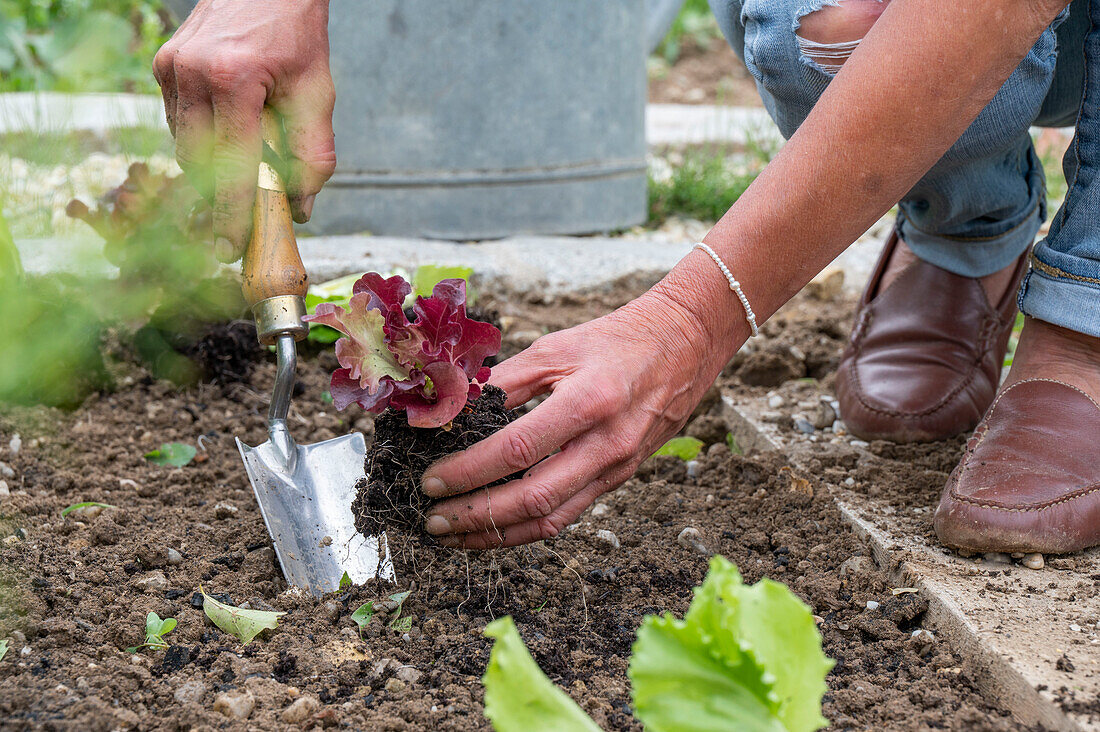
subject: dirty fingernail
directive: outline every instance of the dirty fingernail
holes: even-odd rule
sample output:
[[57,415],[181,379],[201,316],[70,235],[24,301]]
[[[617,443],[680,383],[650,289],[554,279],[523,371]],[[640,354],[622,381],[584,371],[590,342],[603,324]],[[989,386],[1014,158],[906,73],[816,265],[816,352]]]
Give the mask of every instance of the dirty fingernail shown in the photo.
[[232,244],[226,237],[218,237],[215,243],[215,255],[220,262],[230,263],[235,260],[235,252]]
[[439,515],[432,515],[427,520],[425,524],[425,529],[428,533],[436,536],[451,533],[450,523],[443,517]]
[[422,487],[422,491],[430,497],[437,497],[446,493],[446,486],[440,478],[431,477],[424,480]]
[[304,221],[308,221],[310,219],[316,196],[315,194],[304,197],[299,204],[301,215]]

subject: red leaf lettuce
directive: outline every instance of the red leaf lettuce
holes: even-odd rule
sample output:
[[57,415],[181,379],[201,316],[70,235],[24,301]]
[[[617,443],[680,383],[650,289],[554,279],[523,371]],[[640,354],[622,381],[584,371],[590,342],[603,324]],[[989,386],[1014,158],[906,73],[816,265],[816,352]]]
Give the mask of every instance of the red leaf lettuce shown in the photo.
[[477,399],[491,371],[483,361],[500,350],[501,332],[491,324],[469,319],[465,314],[466,290],[463,279],[445,279],[435,285],[431,298],[418,297],[413,305],[414,319],[410,322],[402,306],[412,287],[400,275],[385,279],[377,273],[368,273],[355,283],[347,309],[330,303],[318,304],[315,313],[303,320],[324,324],[344,334],[334,346],[340,366],[331,376],[331,391],[334,403],[341,411],[353,402],[372,412],[381,412],[387,407],[406,411],[409,424],[415,427],[439,427],[447,424],[458,414],[469,399]]

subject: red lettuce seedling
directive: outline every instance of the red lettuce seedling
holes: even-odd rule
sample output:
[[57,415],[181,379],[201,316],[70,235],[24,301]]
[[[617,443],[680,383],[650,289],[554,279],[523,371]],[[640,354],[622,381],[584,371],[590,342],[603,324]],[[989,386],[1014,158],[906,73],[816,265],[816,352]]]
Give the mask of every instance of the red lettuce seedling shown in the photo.
[[331,391],[334,403],[341,411],[353,402],[374,413],[389,407],[406,412],[409,425],[416,427],[440,427],[452,421],[469,399],[477,399],[490,373],[483,361],[500,350],[501,332],[490,324],[466,317],[466,290],[463,279],[445,279],[435,285],[431,298],[416,297],[411,323],[402,306],[412,286],[399,275],[385,279],[377,273],[368,273],[355,283],[347,309],[330,303],[318,303],[315,314],[303,318],[307,321],[328,325],[343,334],[334,347],[341,367],[332,374]]

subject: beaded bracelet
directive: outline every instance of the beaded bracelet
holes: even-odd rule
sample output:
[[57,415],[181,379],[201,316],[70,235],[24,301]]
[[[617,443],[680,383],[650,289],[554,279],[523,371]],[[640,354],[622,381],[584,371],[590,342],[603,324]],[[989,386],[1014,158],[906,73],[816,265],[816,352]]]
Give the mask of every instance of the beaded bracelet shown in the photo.
[[756,337],[759,333],[754,312],[747,297],[744,293],[739,282],[735,278],[726,265],[713,249],[704,243],[700,242],[694,245],[693,249],[700,249],[706,252],[719,268],[729,283],[729,289],[736,294],[744,308],[747,320],[751,330],[751,335]]

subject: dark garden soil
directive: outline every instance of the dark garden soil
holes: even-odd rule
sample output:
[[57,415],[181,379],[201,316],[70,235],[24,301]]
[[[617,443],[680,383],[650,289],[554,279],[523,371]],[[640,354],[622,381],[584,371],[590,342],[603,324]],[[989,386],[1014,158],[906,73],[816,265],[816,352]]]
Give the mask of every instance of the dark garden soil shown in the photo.
[[[871,471],[840,448],[820,455],[820,473],[802,475],[777,453],[749,459],[730,453],[718,415],[704,409],[687,429],[711,445],[695,465],[659,457],[552,542],[492,553],[460,553],[406,538],[396,556],[399,587],[371,584],[319,601],[285,586],[233,441],[234,434],[253,445],[265,440],[264,415],[274,367],[265,360],[244,383],[217,383],[180,391],[139,373],[124,390],[92,398],[71,414],[37,408],[0,411],[0,453],[10,494],[0,497],[1,636],[13,641],[0,666],[0,728],[66,730],[299,729],[310,726],[381,730],[483,730],[481,678],[490,648],[480,632],[491,619],[510,613],[541,667],[608,730],[634,730],[626,668],[635,631],[645,613],[684,612],[713,552],[732,559],[751,583],[766,575],[788,583],[818,615],[827,653],[836,660],[824,709],[837,730],[1019,730],[975,691],[970,663],[941,641],[912,639],[926,608],[915,595],[892,595],[886,575],[871,561],[869,548],[845,526],[830,497],[851,470]],[[809,378],[827,385],[845,335],[851,304],[802,299],[766,327],[769,336],[733,362],[723,379],[755,392]],[[613,294],[542,301],[491,298],[506,331],[506,349],[513,353],[542,333],[599,315],[628,298],[632,289],[619,287]],[[304,359],[289,423],[298,440],[313,443],[357,428],[372,436],[375,420],[360,412],[338,413],[321,399],[334,358],[330,352]],[[934,501],[934,496],[909,490],[933,473],[945,477],[961,447],[955,444],[882,451],[890,467],[873,476],[884,492],[905,501]],[[235,604],[286,611],[279,628],[244,646],[207,623],[195,599],[199,584]],[[413,622],[407,634],[388,630],[386,618],[375,616],[361,640],[349,614],[367,599],[379,599],[398,589],[412,590],[403,611]],[[180,620],[167,651],[123,652],[141,641],[148,611]],[[144,461],[143,453],[171,440],[197,445],[199,458],[184,468],[157,467]],[[63,508],[81,501],[102,501],[115,507],[60,515]],[[616,549],[596,531],[611,530],[621,545]],[[692,542],[676,540],[688,526],[699,532]],[[14,455],[8,441],[18,431],[23,447]]]
[[[423,524],[432,501],[419,489],[421,476],[430,465],[453,453],[468,448],[504,427],[518,416],[517,412],[505,410],[505,392],[493,386],[486,386],[480,398],[466,405],[446,429],[421,429],[411,427],[402,412],[388,410],[376,418],[374,439],[366,454],[365,465],[366,478],[360,480],[356,498],[352,506],[358,531],[368,536],[392,529],[402,529],[414,536]],[[504,479],[492,485],[508,482]]]

